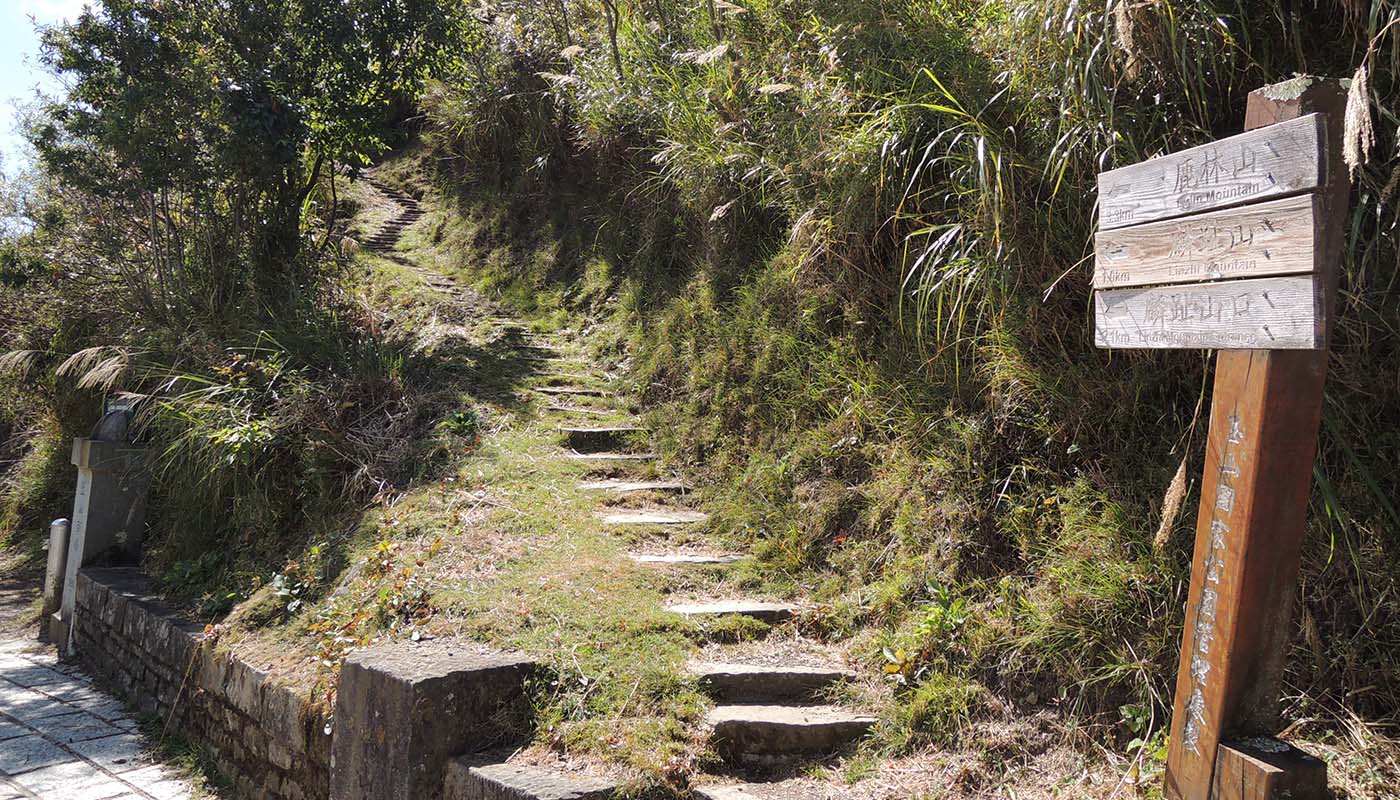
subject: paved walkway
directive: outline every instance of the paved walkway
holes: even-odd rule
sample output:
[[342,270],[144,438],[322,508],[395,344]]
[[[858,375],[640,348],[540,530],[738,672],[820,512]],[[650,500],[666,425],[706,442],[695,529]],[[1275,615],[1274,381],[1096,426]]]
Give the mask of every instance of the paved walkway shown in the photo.
[[35,798],[62,800],[104,800],[120,798],[143,798],[147,800],[173,800],[194,797],[193,787],[157,761],[136,731],[136,722],[121,703],[94,688],[86,677],[50,654],[32,652],[33,642],[17,639],[0,639],[0,800]]

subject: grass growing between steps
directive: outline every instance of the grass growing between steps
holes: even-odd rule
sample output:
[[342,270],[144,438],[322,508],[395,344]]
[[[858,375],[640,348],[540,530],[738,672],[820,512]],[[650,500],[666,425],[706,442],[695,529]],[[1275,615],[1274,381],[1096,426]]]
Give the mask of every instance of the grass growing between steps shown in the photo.
[[[545,310],[523,325],[501,321],[491,300],[471,289],[456,293],[429,288],[424,274],[449,274],[417,226],[390,256],[366,252],[356,257],[357,282],[371,320],[421,356],[449,364],[459,380],[458,411],[445,417],[430,436],[442,461],[422,479],[384,491],[349,527],[288,560],[220,625],[226,644],[331,703],[339,660],[349,649],[392,640],[461,637],[541,658],[551,678],[535,688],[538,716],[534,739],[541,753],[581,757],[627,774],[639,789],[675,784],[704,756],[694,730],[708,704],[681,668],[706,634],[696,625],[664,611],[667,579],[625,557],[638,532],[606,530],[595,514],[612,501],[577,485],[600,472],[599,466],[570,460],[561,445],[560,424],[602,425],[630,420],[628,404],[608,397],[548,397],[531,392],[536,387],[565,385],[612,389],[616,381],[590,364],[585,346]],[[628,478],[658,477],[658,467],[642,463],[624,468]],[[547,408],[560,404],[602,412],[587,416]],[[547,350],[531,332],[556,331]],[[623,475],[623,468],[603,468],[605,474]]]

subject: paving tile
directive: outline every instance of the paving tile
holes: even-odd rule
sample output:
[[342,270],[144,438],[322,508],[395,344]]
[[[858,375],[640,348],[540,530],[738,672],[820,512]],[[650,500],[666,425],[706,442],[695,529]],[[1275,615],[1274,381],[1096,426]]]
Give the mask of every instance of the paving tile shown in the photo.
[[97,800],[131,791],[131,787],[105,773],[92,764],[81,760],[76,760],[40,769],[17,777],[15,781],[45,800],[76,800],[81,797],[85,800]]
[[30,729],[10,719],[0,718],[0,741],[15,738],[29,734]]
[[110,700],[111,696],[106,694],[95,688],[90,684],[70,677],[69,681],[65,683],[42,687],[44,693],[53,697],[69,702],[81,700]]
[[124,732],[107,722],[85,712],[75,710],[74,713],[35,720],[32,724],[44,736],[56,742],[66,744],[117,735]]
[[75,760],[72,756],[56,745],[36,735],[7,740],[0,750],[0,771],[12,776],[17,776],[30,771]]
[[133,796],[131,786],[108,776],[100,774],[87,783],[72,783],[58,787],[50,791],[36,792],[41,800],[108,800],[112,798]]
[[69,682],[68,676],[44,666],[31,664],[13,669],[6,670],[4,674],[5,680],[26,687],[37,687],[45,685]]
[[140,737],[130,733],[122,733],[118,735],[71,744],[71,748],[86,758],[115,773],[127,772],[154,763],[154,757],[146,750]]
[[159,800],[187,800],[194,797],[194,789],[190,783],[180,780],[170,780],[142,787],[143,791]]
[[95,691],[91,686],[67,675],[60,675],[60,679],[54,682],[35,685],[33,689],[55,699],[66,699],[72,697],[83,697]]
[[0,713],[25,723],[30,723],[48,717],[72,713],[75,708],[37,693],[32,692],[22,697],[8,698],[0,698]]
[[114,721],[132,718],[124,703],[106,696],[96,695],[91,697],[69,701],[70,705],[108,721]]

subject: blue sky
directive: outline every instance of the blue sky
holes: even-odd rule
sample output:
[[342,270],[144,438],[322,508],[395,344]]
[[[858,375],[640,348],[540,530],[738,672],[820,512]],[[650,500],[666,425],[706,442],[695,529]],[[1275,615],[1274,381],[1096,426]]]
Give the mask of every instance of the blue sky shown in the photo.
[[54,94],[60,87],[43,73],[37,60],[38,40],[34,22],[48,24],[76,17],[91,0],[0,0],[0,150],[5,171],[12,172],[25,157],[22,140],[14,131],[16,102],[32,100],[36,88]]

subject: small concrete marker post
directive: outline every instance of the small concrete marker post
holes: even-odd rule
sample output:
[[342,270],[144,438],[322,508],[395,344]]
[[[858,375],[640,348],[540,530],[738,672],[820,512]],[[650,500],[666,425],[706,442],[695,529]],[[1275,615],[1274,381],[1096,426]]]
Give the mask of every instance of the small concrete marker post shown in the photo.
[[70,533],[70,523],[68,519],[57,519],[51,523],[45,576],[43,588],[43,623],[40,630],[52,643],[63,643],[62,632],[63,628],[59,612],[62,602],[62,593],[66,572]]
[[[1326,765],[1276,740],[1278,700],[1300,562],[1325,379],[1327,351],[1350,188],[1340,151],[1345,93],[1338,82],[1305,77],[1253,91],[1248,99],[1245,134],[1101,174],[1095,276],[1096,343],[1105,348],[1219,348],[1184,635],[1180,655],[1165,786],[1167,800],[1313,800],[1326,796]],[[1222,743],[1226,737],[1251,737],[1248,745]]]

